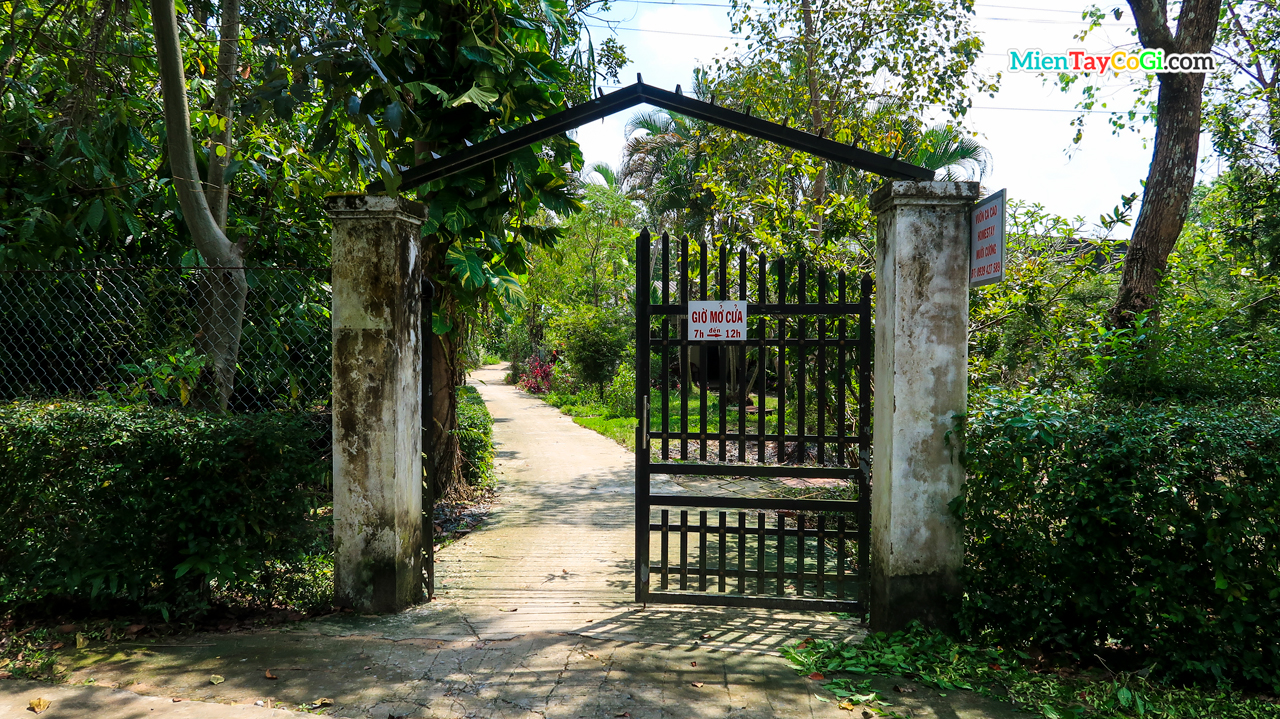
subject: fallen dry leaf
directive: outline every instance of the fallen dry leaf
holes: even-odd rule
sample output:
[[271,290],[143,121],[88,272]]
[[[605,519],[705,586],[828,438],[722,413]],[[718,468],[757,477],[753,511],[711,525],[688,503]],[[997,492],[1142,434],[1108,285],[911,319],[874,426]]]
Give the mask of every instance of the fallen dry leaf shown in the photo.
[[876,715],[869,711],[864,709],[862,712],[863,719],[871,719]]
[[29,703],[29,709],[36,714],[39,714],[49,708],[50,702],[42,698],[31,699]]
[[269,680],[276,680],[279,678],[272,673],[268,668],[265,672],[265,678]]
[[7,679],[12,678],[12,673],[8,671],[0,671],[0,679]]
[[78,626],[74,624],[64,624],[66,625],[61,625],[57,628],[57,632],[61,634],[71,634],[77,632]]
[[51,649],[54,650],[58,650],[64,647],[65,646],[63,642],[57,642],[52,645]]
[[700,688],[704,686],[704,682],[692,682],[692,686],[696,688]]
[[916,691],[914,688],[908,686],[904,686],[894,685],[893,690],[900,693],[908,693]]
[[131,624],[125,629],[125,634],[129,636],[135,635],[137,634],[146,628],[146,624]]
[[615,714],[615,717],[623,718],[627,718],[631,716],[628,712],[621,712],[623,713],[619,713]]
[[89,640],[81,633],[76,633],[76,649],[82,649],[88,646]]
[[809,680],[821,681],[825,679],[823,674],[815,671],[808,676]]
[[183,699],[181,698],[176,698],[176,697],[171,700],[174,703],[178,703],[183,701]]
[[320,698],[308,705],[308,709],[314,709],[329,706],[333,706],[334,703],[332,699],[328,698]]
[[219,675],[211,675],[210,680],[210,684],[217,685],[225,682],[225,678]]
[[500,613],[501,612],[517,612],[519,608],[515,608],[507,609],[499,608]]
[[837,705],[840,709],[849,711],[853,711],[857,705],[855,705],[852,701],[846,700]]

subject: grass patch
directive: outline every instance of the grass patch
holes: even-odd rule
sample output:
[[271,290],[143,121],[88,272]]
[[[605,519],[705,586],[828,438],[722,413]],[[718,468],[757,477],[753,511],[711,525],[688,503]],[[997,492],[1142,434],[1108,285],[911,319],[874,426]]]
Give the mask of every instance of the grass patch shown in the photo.
[[612,439],[633,452],[635,448],[635,432],[638,421],[634,418],[620,418],[608,419],[598,416],[574,416],[573,421],[577,424]]
[[890,635],[874,634],[859,645],[809,639],[782,651],[803,675],[819,674],[842,708],[890,716],[904,716],[895,710],[893,699],[871,690],[867,675],[902,677],[939,690],[968,690],[1012,703],[1045,719],[1084,719],[1088,717],[1150,717],[1154,719],[1274,719],[1280,712],[1280,706],[1273,697],[1258,695],[1250,696],[1226,687],[1171,686],[1147,679],[1150,668],[1134,672],[1112,672],[1100,658],[1097,666],[1050,659],[1009,648],[992,648],[957,642],[916,625],[912,629]]

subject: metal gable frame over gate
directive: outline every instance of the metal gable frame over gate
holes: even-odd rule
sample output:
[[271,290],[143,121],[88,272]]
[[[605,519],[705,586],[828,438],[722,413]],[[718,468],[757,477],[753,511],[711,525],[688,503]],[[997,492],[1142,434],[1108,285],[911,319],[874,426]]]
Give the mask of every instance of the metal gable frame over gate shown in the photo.
[[[655,243],[646,229],[637,237],[637,249],[636,458],[636,602],[865,612],[870,503],[872,309],[870,277],[853,278],[777,258],[676,240],[664,233]],[[739,301],[746,304],[746,331],[744,339],[700,340],[688,336],[689,302],[701,300]]]

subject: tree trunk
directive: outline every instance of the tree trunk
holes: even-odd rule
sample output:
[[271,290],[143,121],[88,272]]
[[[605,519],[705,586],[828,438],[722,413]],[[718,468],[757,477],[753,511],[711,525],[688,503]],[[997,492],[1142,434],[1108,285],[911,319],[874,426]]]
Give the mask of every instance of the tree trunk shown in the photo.
[[[802,11],[805,30],[806,74],[809,96],[811,130],[813,134],[821,136],[825,126],[821,103],[821,95],[818,84],[816,67],[817,59],[816,54],[817,44],[810,0],[802,0]],[[820,168],[811,191],[811,198],[815,205],[819,205],[825,200],[827,181],[827,163],[820,160]],[[814,221],[817,238],[821,241],[824,217],[822,211],[814,212]]]
[[[1164,73],[1160,75],[1157,101],[1155,146],[1139,214],[1132,233],[1115,304],[1109,312],[1109,322],[1116,327],[1132,327],[1139,313],[1155,308],[1158,297],[1158,283],[1185,222],[1194,185],[1201,126],[1201,105],[1205,74]],[[1206,53],[1211,51],[1216,34],[1221,0],[1191,0],[1180,5],[1176,37],[1168,27],[1166,0],[1130,0],[1140,41],[1145,48],[1162,49],[1167,53]]]
[[1154,309],[1158,294],[1158,283],[1185,222],[1194,186],[1201,124],[1201,103],[1204,75],[1165,74],[1160,76],[1157,111],[1157,126],[1153,157],[1144,191],[1143,200],[1126,255],[1116,302],[1110,313],[1110,322],[1117,327],[1131,327],[1139,313]]
[[209,154],[208,173],[205,192],[208,205],[216,223],[225,232],[226,228],[229,185],[225,176],[233,155],[232,144],[234,81],[238,67],[238,43],[240,31],[240,0],[222,0],[218,58],[215,73],[216,88],[213,105],[213,113],[222,121],[219,130],[213,135]]
[[[210,211],[198,174],[192,141],[190,118],[176,16],[173,0],[151,0],[157,54],[160,70],[165,123],[173,183],[179,199],[184,220],[192,235],[195,246],[208,264],[215,267],[241,267],[241,248],[230,243]],[[196,349],[208,359],[213,380],[212,392],[197,395],[197,402],[226,409],[234,384],[247,285],[243,269],[220,269],[207,272],[202,288],[200,329],[195,338]]]
[[[436,282],[437,292],[435,300],[436,310],[454,320],[455,330],[452,334],[438,335],[433,332],[429,334],[431,357],[431,393],[432,403],[430,417],[433,427],[431,446],[425,449],[431,467],[434,496],[438,500],[469,498],[471,491],[463,479],[461,450],[457,435],[457,388],[465,379],[461,356],[462,344],[456,308],[456,300],[443,291],[442,283]],[[426,268],[429,277],[442,277],[446,271],[444,264],[445,246],[433,235],[424,238],[424,253],[427,258]]]

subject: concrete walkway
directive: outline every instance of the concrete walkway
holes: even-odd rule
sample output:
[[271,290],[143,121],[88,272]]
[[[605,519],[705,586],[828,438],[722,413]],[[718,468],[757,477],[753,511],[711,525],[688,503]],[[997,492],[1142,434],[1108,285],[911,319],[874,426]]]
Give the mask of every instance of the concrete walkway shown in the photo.
[[[684,718],[849,717],[813,681],[800,677],[776,651],[805,637],[857,639],[857,626],[828,614],[633,605],[632,461],[621,446],[580,426],[536,398],[501,384],[502,370],[488,366],[472,376],[494,417],[502,497],[486,525],[438,553],[436,601],[398,615],[382,617],[343,615],[258,633],[200,635],[168,643],[140,643],[68,652],[71,687],[0,681],[0,716],[17,716],[37,694],[54,702],[43,717],[269,717],[304,707],[338,717],[479,717],[661,717]],[[1008,708],[959,691],[944,698],[922,687],[901,704],[913,717],[951,719],[1016,717]]]

